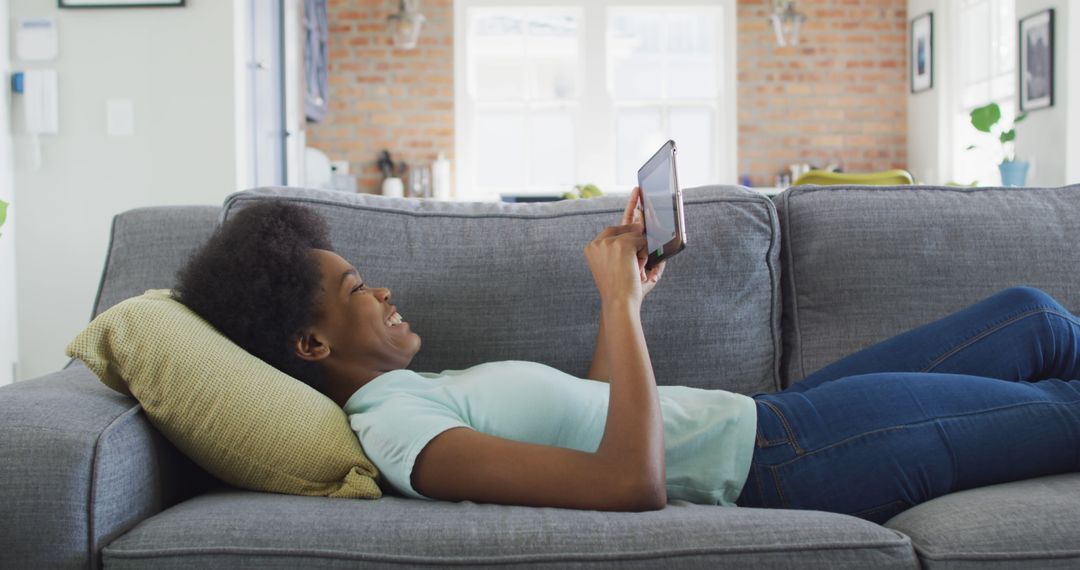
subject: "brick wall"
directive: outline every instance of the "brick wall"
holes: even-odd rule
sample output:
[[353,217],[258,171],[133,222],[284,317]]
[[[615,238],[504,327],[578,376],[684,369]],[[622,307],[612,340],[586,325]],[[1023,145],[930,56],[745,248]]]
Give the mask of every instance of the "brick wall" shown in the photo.
[[[739,175],[749,174],[754,185],[772,185],[778,171],[796,161],[819,165],[838,160],[851,172],[906,167],[907,31],[906,0],[798,0],[796,7],[808,17],[799,46],[779,48],[765,19],[771,0],[738,0],[738,121]],[[378,193],[381,176],[374,162],[382,148],[411,164],[431,162],[440,149],[454,160],[453,59],[453,0],[422,0],[421,9],[427,18],[417,50],[392,50],[384,22],[388,14],[396,10],[397,0],[329,0],[330,40],[330,110],[323,124],[308,125],[309,144],[328,153],[334,159],[348,159],[361,191]]]
[[738,151],[740,175],[749,174],[754,185],[773,185],[777,172],[789,164],[806,162],[819,166],[839,160],[847,171],[864,171],[906,167],[907,95],[909,90],[906,70],[907,38],[906,0],[797,0],[796,8],[807,16],[798,46],[778,47],[766,17],[773,3],[769,0],[738,0]]
[[326,152],[332,160],[349,160],[351,174],[358,177],[358,191],[379,193],[382,176],[375,164],[379,153],[387,148],[395,161],[402,160],[411,165],[432,163],[440,150],[454,163],[453,52],[453,0],[424,0],[419,4],[426,19],[418,46],[413,50],[400,50],[392,48],[386,25],[386,17],[397,10],[398,0],[329,0],[329,110],[322,124],[308,124],[307,144]]

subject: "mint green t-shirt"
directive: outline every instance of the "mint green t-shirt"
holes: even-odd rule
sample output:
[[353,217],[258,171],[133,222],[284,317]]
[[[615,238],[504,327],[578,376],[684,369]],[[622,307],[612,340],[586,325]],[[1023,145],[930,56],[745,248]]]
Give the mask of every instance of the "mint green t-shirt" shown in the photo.
[[[365,452],[389,482],[407,497],[426,498],[411,487],[411,471],[420,452],[435,436],[450,428],[465,427],[506,439],[591,452],[598,450],[606,422],[610,384],[572,376],[545,365],[521,360],[484,363],[464,370],[446,370],[439,374],[397,370],[380,375],[356,391],[343,406]],[[659,403],[664,423],[667,497],[696,503],[733,506],[748,475],[756,433],[756,405],[750,397],[730,392],[677,386],[658,386]]]

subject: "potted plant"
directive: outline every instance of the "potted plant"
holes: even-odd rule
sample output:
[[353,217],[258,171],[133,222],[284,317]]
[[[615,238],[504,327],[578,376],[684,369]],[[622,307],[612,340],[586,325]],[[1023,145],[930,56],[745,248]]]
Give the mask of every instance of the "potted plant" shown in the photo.
[[[972,110],[970,114],[972,125],[979,131],[997,135],[1002,145],[1003,155],[1002,161],[999,165],[1003,186],[1024,186],[1029,166],[1028,161],[1017,161],[1015,155],[1015,125],[1027,118],[1027,113],[1022,113],[1013,121],[1013,125],[1007,129],[999,122],[1002,117],[1000,108],[996,102]],[[974,148],[973,144],[968,149]]]

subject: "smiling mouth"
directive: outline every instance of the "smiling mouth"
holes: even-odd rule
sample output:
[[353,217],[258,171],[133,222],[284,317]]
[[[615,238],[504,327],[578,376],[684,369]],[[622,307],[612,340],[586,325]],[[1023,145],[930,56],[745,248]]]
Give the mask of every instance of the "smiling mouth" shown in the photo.
[[404,322],[400,314],[396,311],[385,321],[386,325],[391,327],[400,325]]

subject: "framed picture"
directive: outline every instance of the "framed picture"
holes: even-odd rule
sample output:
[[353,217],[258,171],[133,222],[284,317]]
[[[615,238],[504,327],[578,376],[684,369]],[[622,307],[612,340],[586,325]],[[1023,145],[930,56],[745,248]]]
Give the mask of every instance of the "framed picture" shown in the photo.
[[911,93],[917,93],[931,89],[933,85],[933,13],[929,12],[912,20],[910,24],[910,52],[909,59],[910,63]]
[[1019,20],[1019,88],[1020,98],[1019,105],[1022,112],[1053,106],[1054,88],[1054,9],[1048,9]]
[[110,8],[133,7],[179,7],[185,5],[185,0],[58,0],[58,4],[60,8]]

